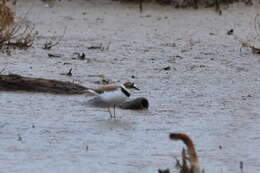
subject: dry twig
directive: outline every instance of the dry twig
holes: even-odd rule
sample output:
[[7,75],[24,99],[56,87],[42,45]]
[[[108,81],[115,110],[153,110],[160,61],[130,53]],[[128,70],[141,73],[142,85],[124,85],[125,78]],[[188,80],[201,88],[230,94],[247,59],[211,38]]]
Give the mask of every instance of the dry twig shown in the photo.
[[245,41],[241,41],[240,39],[241,49],[240,47],[240,52],[243,47],[251,48],[252,52],[255,54],[260,54],[260,48],[256,47]]
[[6,68],[5,66],[0,72],[0,74],[5,71],[5,67]]
[[51,40],[47,40],[45,44],[44,44],[42,48],[46,50],[48,50],[55,46],[59,44],[62,39],[63,39],[66,32],[67,28],[65,28],[63,34],[62,35],[58,37],[59,36],[55,37],[54,38],[53,36]]

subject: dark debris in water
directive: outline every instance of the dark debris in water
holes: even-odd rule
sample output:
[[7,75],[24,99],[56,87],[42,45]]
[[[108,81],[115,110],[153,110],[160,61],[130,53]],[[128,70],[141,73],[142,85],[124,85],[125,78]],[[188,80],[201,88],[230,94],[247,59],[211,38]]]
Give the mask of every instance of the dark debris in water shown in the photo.
[[62,57],[62,54],[58,54],[48,53],[48,57],[51,58],[58,58]]
[[93,82],[96,84],[103,85],[107,85],[112,83],[113,82],[109,79],[102,79],[98,81]]
[[241,46],[240,51],[242,51],[242,48],[246,47],[247,48],[251,48],[252,52],[252,53],[260,55],[260,47],[256,47],[256,46],[250,44],[249,42],[245,41],[240,41]]
[[72,69],[71,67],[69,71],[66,75],[68,76],[72,76]]
[[241,173],[243,173],[243,170],[244,166],[243,161],[240,161],[240,167]]
[[72,67],[71,69],[70,67],[69,72],[65,73],[61,73],[61,75],[72,76]]
[[46,41],[42,48],[42,49],[49,50],[53,47],[58,45],[63,38],[66,32],[67,27],[66,29],[65,27],[63,34],[61,36],[57,36],[50,38],[52,39],[46,40]]
[[17,136],[17,138],[18,136],[17,141],[22,141],[23,140],[20,134],[18,134]]
[[227,31],[227,35],[233,35],[234,31],[234,29],[231,29]]
[[90,60],[86,58],[86,54],[84,52],[80,53],[78,52],[77,52],[73,53],[73,55],[74,57],[71,59],[76,59],[80,60],[84,61],[82,60],[87,60],[88,63],[89,61]]
[[168,169],[163,170],[159,169],[158,172],[159,173],[170,173],[170,170]]
[[88,47],[87,48],[87,49],[91,49],[104,51],[105,50],[109,50],[110,44],[109,42],[107,46],[103,46],[105,45],[101,43],[100,44],[92,45]]
[[168,67],[164,67],[163,70],[167,71],[172,69],[171,68],[170,66],[166,66]]

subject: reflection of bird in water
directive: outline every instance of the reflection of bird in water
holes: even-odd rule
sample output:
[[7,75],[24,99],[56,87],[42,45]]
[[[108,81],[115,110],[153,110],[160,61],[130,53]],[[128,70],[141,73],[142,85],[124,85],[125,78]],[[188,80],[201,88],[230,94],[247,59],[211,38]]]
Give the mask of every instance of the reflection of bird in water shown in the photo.
[[[106,86],[96,89],[88,89],[88,91],[98,96],[103,103],[108,107],[108,111],[110,115],[111,118],[115,118],[115,107],[121,104],[127,100],[130,95],[131,95],[127,89],[134,89],[139,90],[139,88],[137,88],[133,82],[127,82],[123,84],[122,84],[119,86],[112,85]],[[112,116],[111,110],[110,112],[110,107],[113,107],[114,109],[114,113]]]
[[46,7],[53,7],[55,3],[56,0],[42,0],[45,4],[46,2]]

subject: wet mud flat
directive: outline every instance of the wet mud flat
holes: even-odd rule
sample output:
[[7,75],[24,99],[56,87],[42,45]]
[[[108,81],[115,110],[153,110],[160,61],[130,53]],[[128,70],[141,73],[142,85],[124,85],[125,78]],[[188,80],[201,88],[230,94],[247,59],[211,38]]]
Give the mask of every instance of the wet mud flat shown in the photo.
[[[139,13],[138,4],[122,4],[111,1],[83,1],[55,3],[51,9],[41,2],[24,0],[18,2],[14,8],[17,14],[23,15],[31,8],[26,18],[35,25],[35,29],[39,31],[39,36],[35,41],[33,47],[25,51],[16,50],[10,55],[0,54],[0,70],[5,68],[2,74],[14,73],[19,75],[74,82],[87,87],[98,87],[105,83],[122,83],[128,80],[134,81],[142,90],[132,93],[132,97],[147,97],[150,102],[148,110],[138,111],[117,109],[117,120],[110,120],[106,109],[87,106],[87,101],[92,98],[85,95],[67,96],[38,93],[14,92],[0,92],[0,152],[0,164],[1,172],[108,172],[155,172],[160,168],[170,168],[172,172],[177,172],[174,156],[179,156],[183,143],[168,140],[169,132],[184,132],[190,135],[196,145],[201,161],[201,166],[207,172],[217,173],[222,172],[239,172],[239,162],[243,160],[245,172],[256,173],[260,171],[260,145],[260,56],[246,48],[240,49],[240,40],[250,40],[257,44],[257,39],[254,26],[254,17],[260,10],[260,6],[246,7],[240,4],[234,4],[223,10],[221,17],[211,9],[192,10],[194,9],[179,10],[144,3],[143,14]],[[42,49],[45,42],[53,37],[62,35],[66,27],[66,32],[60,43],[49,50]],[[84,53],[85,59],[78,59],[75,53]],[[60,54],[60,57],[49,57],[48,54]],[[234,34],[226,35],[230,29],[234,30]],[[72,67],[72,75],[63,75],[68,73]]]

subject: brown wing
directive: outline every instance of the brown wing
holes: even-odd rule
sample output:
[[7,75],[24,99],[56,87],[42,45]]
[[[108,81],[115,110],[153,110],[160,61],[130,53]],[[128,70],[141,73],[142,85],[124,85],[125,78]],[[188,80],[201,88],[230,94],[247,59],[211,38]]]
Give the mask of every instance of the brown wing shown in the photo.
[[93,89],[96,93],[101,94],[107,91],[112,91],[116,90],[120,88],[119,86],[105,86],[97,89]]

